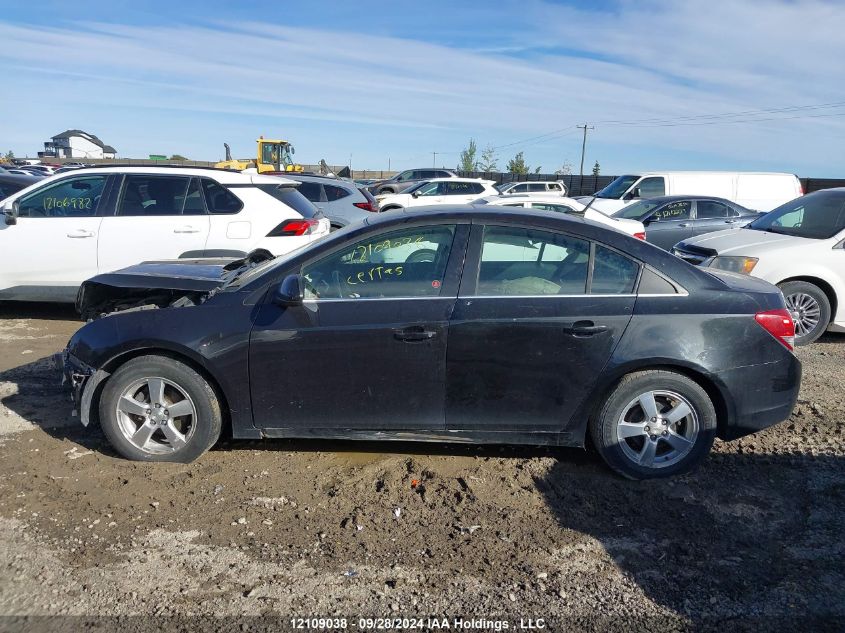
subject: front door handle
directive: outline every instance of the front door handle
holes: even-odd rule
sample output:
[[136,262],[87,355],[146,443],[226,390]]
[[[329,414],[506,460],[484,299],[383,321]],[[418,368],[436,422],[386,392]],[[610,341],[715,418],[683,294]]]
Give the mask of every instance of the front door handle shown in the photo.
[[597,325],[592,321],[586,320],[584,321],[578,321],[565,329],[566,333],[570,334],[576,337],[586,337],[601,333],[608,330],[608,326],[604,325]]
[[81,229],[77,229],[66,234],[67,237],[76,239],[94,237],[96,232]]
[[405,328],[398,328],[393,330],[394,336],[395,339],[405,342],[419,342],[429,340],[433,338],[437,335],[436,331],[427,329],[423,326],[410,326]]
[[173,233],[182,233],[186,234],[191,233],[197,233],[201,230],[191,225],[185,225],[187,226],[178,227],[174,229]]
[[678,225],[681,228],[687,228],[691,225],[688,223],[682,223]]

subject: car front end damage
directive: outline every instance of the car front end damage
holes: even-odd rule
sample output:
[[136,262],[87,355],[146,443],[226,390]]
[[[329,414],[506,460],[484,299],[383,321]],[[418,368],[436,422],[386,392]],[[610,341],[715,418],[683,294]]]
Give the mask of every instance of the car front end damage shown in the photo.
[[88,426],[92,419],[92,405],[94,401],[94,397],[100,385],[109,377],[110,373],[93,367],[85,363],[66,349],[61,355],[61,359],[63,374],[62,384],[71,391],[71,397],[74,404],[73,416],[78,415],[83,426]]

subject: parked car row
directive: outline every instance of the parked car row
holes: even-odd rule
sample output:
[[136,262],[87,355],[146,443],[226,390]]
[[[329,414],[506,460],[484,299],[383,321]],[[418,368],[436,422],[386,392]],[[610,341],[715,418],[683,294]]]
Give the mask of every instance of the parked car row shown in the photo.
[[[523,192],[495,187],[493,181],[432,174],[389,194],[352,181],[309,174],[266,175],[207,168],[112,166],[80,169],[31,181],[1,202],[6,221],[0,229],[0,248],[8,258],[0,274],[0,299],[73,300],[87,324],[70,341],[64,356],[66,376],[85,424],[97,419],[114,448],[130,459],[191,462],[215,442],[226,418],[235,437],[375,438],[583,446],[589,437],[609,466],[627,477],[645,479],[687,472],[704,458],[716,436],[729,441],[788,418],[799,392],[801,367],[791,350],[831,328],[845,330],[845,265],[845,189],[802,196],[768,213],[753,211],[732,199],[694,194],[635,199],[611,216],[595,207],[600,197],[575,200],[549,182]],[[367,355],[368,371],[348,371],[361,352]]]

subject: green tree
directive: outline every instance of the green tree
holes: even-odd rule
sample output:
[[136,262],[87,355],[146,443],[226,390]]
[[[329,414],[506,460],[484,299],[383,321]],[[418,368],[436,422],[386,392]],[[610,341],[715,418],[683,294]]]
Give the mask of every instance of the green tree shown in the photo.
[[493,146],[489,145],[483,150],[479,164],[479,171],[497,171],[497,158]]
[[540,174],[542,169],[542,166],[535,167],[534,174]]
[[5,155],[5,159],[10,161],[14,159],[15,158],[14,153],[10,148]]
[[599,163],[600,162],[596,161],[592,169],[592,175],[595,176],[599,176],[601,168]]
[[172,154],[169,160],[177,160],[181,161],[190,160],[185,157],[179,154]]
[[513,174],[526,174],[530,173],[530,167],[525,162],[523,152],[520,151],[508,162],[507,171]]
[[478,166],[477,155],[477,146],[474,139],[470,139],[467,148],[460,153],[459,163],[457,169],[460,171],[476,171]]

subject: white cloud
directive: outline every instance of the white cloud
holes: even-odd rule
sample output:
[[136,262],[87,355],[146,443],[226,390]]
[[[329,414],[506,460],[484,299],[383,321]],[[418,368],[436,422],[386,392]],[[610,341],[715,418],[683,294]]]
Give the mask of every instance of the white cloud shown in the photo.
[[[502,143],[587,121],[598,121],[596,139],[607,152],[616,146],[642,147],[644,155],[689,151],[734,157],[741,154],[769,162],[783,154],[785,169],[835,164],[842,168],[841,136],[845,119],[822,118],[725,126],[619,127],[601,121],[690,116],[782,106],[841,101],[841,60],[845,55],[845,5],[809,0],[763,2],[642,0],[621,2],[612,14],[541,3],[527,3],[521,16],[482,47],[460,48],[352,31],[334,31],[254,23],[225,23],[216,27],[136,26],[100,23],[49,29],[0,23],[1,56],[11,85],[33,83],[45,68],[52,84],[62,85],[64,102],[91,108],[167,109],[241,117],[264,116],[350,123],[345,143],[385,142],[372,134],[375,126],[387,126],[390,142],[412,154],[421,138],[459,147],[470,136]],[[605,169],[626,167],[602,156]],[[125,144],[139,147],[142,133]]]

